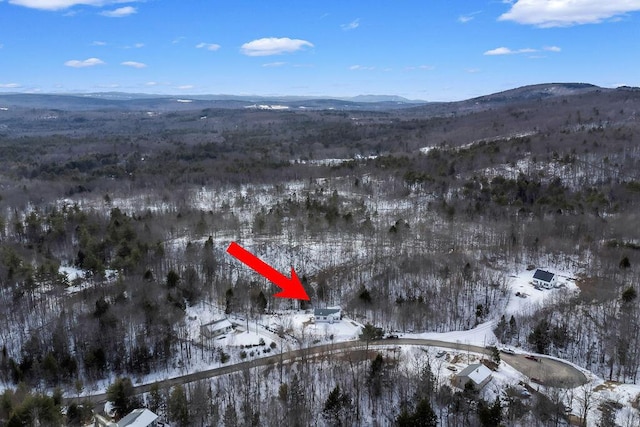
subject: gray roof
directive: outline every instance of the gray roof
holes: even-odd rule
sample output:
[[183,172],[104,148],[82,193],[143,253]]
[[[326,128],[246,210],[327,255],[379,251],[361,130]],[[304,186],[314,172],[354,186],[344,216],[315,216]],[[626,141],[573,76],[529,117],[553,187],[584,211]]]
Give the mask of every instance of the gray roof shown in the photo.
[[457,374],[457,376],[467,376],[477,368],[482,365],[478,363],[476,364],[471,364],[467,366],[467,367]]
[[554,274],[545,270],[537,269],[533,277],[535,279],[550,283],[552,280],[554,276]]
[[150,425],[157,420],[158,416],[151,411],[147,409],[141,408],[143,409],[136,409],[124,417],[116,424],[120,427],[146,427]]
[[226,318],[222,318],[213,321],[206,324],[202,325],[202,327],[205,327],[212,331],[217,330],[233,327],[232,323]]
[[328,316],[334,314],[336,314],[340,312],[340,308],[327,308],[323,309],[317,308],[315,309],[314,310],[314,315],[317,316]]
[[491,376],[491,371],[487,367],[482,364],[478,363],[479,364],[472,364],[468,366],[460,372],[457,376],[460,377],[466,377],[470,378],[473,382],[477,384],[481,384],[485,379]]

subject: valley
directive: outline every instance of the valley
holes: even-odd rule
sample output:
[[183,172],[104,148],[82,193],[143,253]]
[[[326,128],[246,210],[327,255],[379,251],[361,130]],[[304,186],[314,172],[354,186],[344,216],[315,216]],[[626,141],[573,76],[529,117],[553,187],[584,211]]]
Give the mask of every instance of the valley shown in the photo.
[[[593,425],[611,417],[617,425],[632,426],[640,422],[640,324],[637,294],[640,287],[640,231],[637,226],[640,201],[640,90],[633,88],[606,89],[584,84],[534,85],[460,102],[424,103],[393,101],[258,99],[196,99],[188,103],[165,97],[113,100],[79,97],[0,94],[0,380],[4,400],[32,411],[38,396],[75,406],[72,425],[89,422],[95,401],[103,401],[114,384],[130,381],[129,406],[115,409],[117,417],[143,405],[173,425],[392,425],[426,401],[440,425],[480,425],[486,407],[498,407],[505,425],[563,425],[570,422]],[[230,242],[237,242],[283,273],[294,267],[311,301],[275,299],[276,287],[225,253]],[[493,379],[479,387],[456,387],[457,375],[471,363],[490,367]],[[311,323],[315,310],[340,307],[343,319],[336,323]],[[231,329],[217,335],[202,328],[227,319]],[[534,282],[540,269],[558,280],[546,287]],[[8,423],[11,411],[0,408],[0,420]],[[284,108],[245,108],[254,105],[288,105]],[[516,356],[498,351],[505,346],[515,349]]]

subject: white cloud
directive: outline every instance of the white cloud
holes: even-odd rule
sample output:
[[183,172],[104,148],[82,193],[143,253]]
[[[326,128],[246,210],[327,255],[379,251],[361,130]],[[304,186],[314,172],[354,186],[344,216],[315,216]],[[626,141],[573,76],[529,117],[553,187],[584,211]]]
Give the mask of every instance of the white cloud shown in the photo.
[[137,13],[137,9],[133,7],[129,6],[125,6],[125,7],[118,8],[114,10],[106,11],[99,13],[103,16],[114,18],[120,18],[128,16]]
[[219,50],[221,46],[219,44],[211,43],[205,43],[204,42],[197,44],[195,47],[199,49],[205,49],[211,51],[215,51]]
[[65,62],[64,65],[71,67],[78,68],[91,67],[93,66],[105,64],[106,63],[98,58],[89,58],[85,60],[70,60]]
[[429,65],[420,65],[418,66],[411,66],[405,67],[405,70],[411,71],[414,70],[423,70],[430,71],[435,69],[435,66]]
[[17,83],[6,83],[4,84],[0,84],[0,88],[4,89],[17,88],[21,87],[21,85]]
[[500,47],[484,52],[484,55],[489,56],[509,55],[518,54],[529,53],[533,53],[538,51],[537,49],[527,48],[513,50],[509,48],[505,47]]
[[158,84],[159,83],[154,81],[150,81],[145,83],[146,86],[157,86]]
[[148,66],[145,64],[140,62],[132,61],[125,61],[120,63],[122,64],[120,65],[131,67],[141,69],[141,68],[145,68]]
[[126,3],[131,3],[137,0],[9,0],[9,3],[16,5],[34,9],[47,10],[60,10],[69,8],[78,5],[84,5],[100,7],[111,4]]
[[497,55],[507,55],[515,53],[510,49],[506,47],[499,47],[485,52],[484,51],[484,55],[490,55],[488,56]]
[[281,38],[270,37],[258,39],[246,43],[241,46],[241,52],[248,56],[266,56],[297,52],[305,47],[314,47],[314,45],[308,41],[299,39]]
[[477,11],[464,15],[460,15],[457,20],[459,22],[464,24],[469,22],[474,19],[475,19],[475,15],[476,15],[482,12],[481,11]]
[[365,66],[357,64],[349,67],[349,70],[355,71],[358,70],[375,70],[375,67],[373,66]]
[[561,52],[561,48],[557,46],[547,46],[543,48],[545,51],[556,52]]
[[519,0],[512,4],[509,11],[501,15],[498,19],[504,21],[513,21],[521,24],[538,26],[543,28],[556,27],[563,27],[593,23],[599,23],[610,18],[618,17],[627,13],[640,10],[640,0]]
[[344,31],[347,31],[355,29],[359,27],[360,25],[360,19],[358,18],[346,24],[342,24],[341,27]]
[[181,90],[187,90],[192,89],[195,87],[192,85],[180,85],[175,88]]
[[106,46],[107,44],[106,42],[102,41],[95,41],[90,44],[93,46]]
[[469,68],[465,70],[467,73],[474,74],[481,72],[481,70],[477,68]]
[[276,67],[280,67],[286,65],[286,62],[270,62],[272,63],[268,63],[262,64],[262,67],[271,68]]
[[180,43],[187,37],[181,36],[180,36],[176,38],[170,42],[175,45]]

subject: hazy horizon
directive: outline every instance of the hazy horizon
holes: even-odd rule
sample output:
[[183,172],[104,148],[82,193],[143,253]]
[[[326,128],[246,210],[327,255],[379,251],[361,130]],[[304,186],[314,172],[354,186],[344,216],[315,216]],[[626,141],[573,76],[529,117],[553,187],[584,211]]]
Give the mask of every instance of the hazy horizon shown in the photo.
[[428,101],[450,101],[466,99],[527,85],[548,82],[587,82],[603,87],[640,86],[637,70],[640,60],[635,55],[640,2],[613,0],[604,4],[590,1],[492,0],[473,2],[422,1],[326,2],[319,4],[243,1],[230,3],[117,0],[0,0],[0,65],[0,92],[41,93],[91,93],[111,91],[168,95],[232,94],[238,96],[268,96],[351,97],[365,94],[381,94]]

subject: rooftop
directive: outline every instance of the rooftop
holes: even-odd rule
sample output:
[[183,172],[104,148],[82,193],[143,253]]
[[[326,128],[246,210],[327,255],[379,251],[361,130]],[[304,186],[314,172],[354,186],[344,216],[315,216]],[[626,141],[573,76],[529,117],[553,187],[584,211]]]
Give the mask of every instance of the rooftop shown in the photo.
[[118,423],[118,427],[147,427],[157,419],[158,415],[147,409],[136,409],[121,419]]
[[467,377],[472,380],[476,384],[481,384],[487,377],[491,376],[491,370],[482,364],[472,364],[468,366],[457,375],[459,377]]
[[225,329],[231,327],[233,327],[232,323],[226,318],[222,318],[203,325],[202,326],[207,328],[212,331],[216,330]]
[[545,270],[537,269],[533,277],[534,279],[541,280],[547,282],[551,282],[554,276],[554,274]]
[[317,316],[327,316],[333,314],[339,313],[341,310],[338,306],[338,308],[318,308],[314,309],[314,315]]

